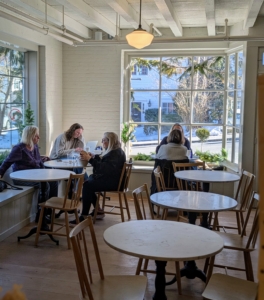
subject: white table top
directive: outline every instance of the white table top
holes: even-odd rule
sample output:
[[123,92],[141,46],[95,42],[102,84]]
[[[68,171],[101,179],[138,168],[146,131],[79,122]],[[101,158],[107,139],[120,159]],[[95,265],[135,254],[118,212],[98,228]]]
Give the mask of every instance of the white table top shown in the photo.
[[217,212],[231,209],[237,206],[237,201],[227,196],[211,193],[196,191],[178,191],[168,191],[156,193],[150,196],[150,199],[152,203],[165,208],[169,208],[187,211],[202,212]]
[[[71,159],[60,159],[56,160],[52,160],[44,162],[44,164],[46,167],[62,169],[80,168],[83,168],[83,165],[79,163],[81,162],[78,160],[77,159],[77,164],[73,164]],[[88,164],[87,167],[89,167],[92,165]]]
[[38,182],[57,181],[59,180],[68,179],[71,173],[76,174],[74,172],[66,170],[50,169],[28,169],[30,170],[26,170],[18,171],[10,173],[11,178],[16,180]]
[[238,175],[231,173],[223,171],[219,171],[201,170],[182,170],[184,171],[179,171],[174,173],[175,177],[176,177],[180,179],[197,181],[202,182],[214,183],[219,182],[223,183],[224,182],[228,182],[239,181],[240,177]]
[[120,252],[137,257],[162,261],[174,261],[193,260],[200,259],[212,256],[220,252],[223,248],[223,239],[213,231],[197,226],[180,222],[157,220],[138,220],[136,221],[123,222],[112,226],[105,230],[104,235],[105,242],[111,247]]

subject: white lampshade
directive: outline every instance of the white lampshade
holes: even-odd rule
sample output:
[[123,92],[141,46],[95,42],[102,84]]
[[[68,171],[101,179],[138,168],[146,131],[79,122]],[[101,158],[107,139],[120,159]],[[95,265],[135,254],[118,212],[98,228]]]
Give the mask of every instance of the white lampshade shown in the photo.
[[140,28],[138,28],[131,33],[125,36],[129,45],[135,48],[140,49],[141,49],[151,44],[152,41],[154,37],[153,35],[147,32],[147,31]]

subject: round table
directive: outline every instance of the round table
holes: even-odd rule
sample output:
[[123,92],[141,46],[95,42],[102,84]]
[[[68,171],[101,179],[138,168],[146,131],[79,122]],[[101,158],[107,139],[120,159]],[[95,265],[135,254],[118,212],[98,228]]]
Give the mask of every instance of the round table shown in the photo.
[[232,182],[239,181],[240,177],[238,175],[231,173],[223,171],[219,171],[201,170],[185,170],[181,171],[178,171],[174,173],[175,177],[181,179],[191,181],[208,182],[206,183]]
[[[217,216],[218,212],[231,209],[237,206],[237,201],[227,196],[207,192],[193,191],[174,190],[172,191],[166,191],[153,194],[149,197],[152,203],[161,207],[164,208],[163,218],[166,218],[166,213],[169,208],[178,210],[182,211],[197,212],[215,212],[216,216],[215,220],[217,220]],[[212,227],[215,228],[216,224]]]
[[[27,170],[23,170],[10,173],[10,177],[13,179],[23,181],[36,182],[40,182],[41,184],[41,191],[42,197],[41,202],[45,202],[47,200],[45,199],[46,183],[49,181],[57,181],[67,179],[69,178],[70,174],[75,174],[74,172],[66,170],[50,169],[29,169]],[[18,241],[20,241],[20,239],[25,239],[29,237],[33,234],[36,233],[37,227],[33,227],[27,235],[20,237],[18,237]],[[45,216],[44,216],[42,225],[42,229],[49,230],[48,226],[45,222]],[[51,239],[52,240],[58,244],[58,241],[54,239],[51,235],[48,235]]]
[[[153,299],[162,300],[167,299],[165,293],[165,269],[167,261],[188,261],[197,259],[201,259],[214,256],[223,249],[223,240],[215,232],[196,226],[184,223],[160,220],[140,220],[120,223],[112,226],[105,230],[104,235],[104,240],[109,246],[118,251],[129,255],[145,259],[151,259],[156,261],[157,270],[155,284],[156,290]],[[180,275],[177,271],[177,281],[180,282]]]

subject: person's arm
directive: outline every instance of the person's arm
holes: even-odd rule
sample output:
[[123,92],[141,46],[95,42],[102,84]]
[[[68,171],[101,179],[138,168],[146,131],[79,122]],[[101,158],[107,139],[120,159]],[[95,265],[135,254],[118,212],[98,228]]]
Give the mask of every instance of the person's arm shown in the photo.
[[190,157],[194,156],[193,155],[192,150],[190,147],[190,142],[185,136],[185,141],[184,146],[188,149],[186,150],[191,150],[191,154]]
[[162,145],[166,145],[167,143],[167,137],[168,136],[164,137],[160,143],[156,148],[156,154],[157,154],[159,150]]
[[2,178],[6,171],[11,165],[17,161],[21,160],[22,158],[22,153],[21,148],[17,145],[15,146],[14,146],[11,152],[6,159],[5,159],[0,168],[0,178]]

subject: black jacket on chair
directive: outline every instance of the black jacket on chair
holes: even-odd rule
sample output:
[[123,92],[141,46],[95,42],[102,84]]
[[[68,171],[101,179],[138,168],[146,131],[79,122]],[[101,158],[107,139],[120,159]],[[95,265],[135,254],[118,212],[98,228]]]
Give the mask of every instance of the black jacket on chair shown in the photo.
[[169,189],[173,190],[177,190],[176,178],[175,178],[173,169],[172,162],[179,163],[189,163],[189,159],[179,160],[175,160],[155,159],[155,161],[154,168],[151,175],[151,184],[150,193],[151,195],[157,192],[155,176],[154,175],[154,169],[157,168],[159,166],[163,175],[166,188]]

